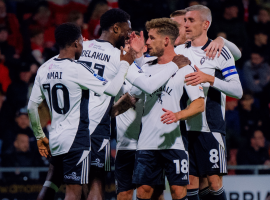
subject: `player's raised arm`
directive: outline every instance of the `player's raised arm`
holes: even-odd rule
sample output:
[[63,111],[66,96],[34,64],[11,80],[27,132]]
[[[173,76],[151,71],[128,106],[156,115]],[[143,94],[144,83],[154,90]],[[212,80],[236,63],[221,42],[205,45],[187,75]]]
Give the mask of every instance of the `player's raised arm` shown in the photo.
[[229,41],[222,37],[217,37],[216,39],[212,41],[204,51],[206,52],[206,56],[210,58],[214,59],[217,53],[218,53],[218,57],[220,57],[222,51],[221,51],[224,46],[226,46],[231,52],[235,60],[236,61],[240,59],[242,55],[240,49],[233,43]]
[[153,75],[149,77],[150,76],[145,76],[142,70],[138,68],[135,64],[132,64],[131,67],[134,70],[129,70],[128,74],[126,78],[131,84],[137,87],[147,94],[151,94],[159,88],[166,83],[171,76],[179,69],[185,66],[190,64],[190,63],[189,59],[182,55],[176,55],[170,63],[168,63],[166,67],[156,74]]

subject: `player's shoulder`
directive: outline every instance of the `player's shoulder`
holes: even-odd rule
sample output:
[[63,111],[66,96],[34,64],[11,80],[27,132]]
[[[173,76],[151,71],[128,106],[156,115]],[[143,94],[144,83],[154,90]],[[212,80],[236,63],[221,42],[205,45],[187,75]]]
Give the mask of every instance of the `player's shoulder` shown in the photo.
[[82,70],[85,69],[91,73],[94,74],[95,73],[93,69],[88,65],[84,62],[77,61],[73,61],[75,62],[71,65],[78,70]]
[[225,45],[221,50],[221,53],[219,57],[216,56],[216,59],[219,61],[227,61],[235,59],[233,57],[233,56],[230,51]]
[[175,53],[178,54],[183,54],[184,49],[186,48],[187,44],[181,44],[183,45],[179,45],[174,48]]
[[196,69],[191,65],[187,65],[183,67],[178,70],[177,73],[178,74],[182,76],[184,76],[190,73],[196,72]]

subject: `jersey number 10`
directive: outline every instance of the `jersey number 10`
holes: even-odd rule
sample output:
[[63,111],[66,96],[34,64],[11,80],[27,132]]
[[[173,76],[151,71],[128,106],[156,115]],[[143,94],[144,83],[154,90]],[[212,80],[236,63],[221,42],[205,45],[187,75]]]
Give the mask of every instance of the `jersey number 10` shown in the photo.
[[[69,92],[66,86],[60,83],[56,83],[52,88],[52,91],[50,88],[50,84],[43,84],[43,89],[46,90],[47,90],[49,98],[50,106],[52,112],[52,107],[56,113],[61,114],[65,114],[69,111],[70,107]],[[58,103],[58,99],[57,90],[61,90],[63,93],[63,99],[64,105],[61,109]]]

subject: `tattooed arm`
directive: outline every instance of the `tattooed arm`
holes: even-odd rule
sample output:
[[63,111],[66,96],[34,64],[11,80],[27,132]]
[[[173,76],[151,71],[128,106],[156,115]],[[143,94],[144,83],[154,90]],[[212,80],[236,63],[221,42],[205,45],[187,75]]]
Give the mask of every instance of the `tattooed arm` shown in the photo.
[[134,97],[133,97],[128,93],[126,93],[113,105],[111,115],[112,118],[116,117],[116,116],[121,114],[127,111],[128,109],[133,107],[137,101],[138,99]]

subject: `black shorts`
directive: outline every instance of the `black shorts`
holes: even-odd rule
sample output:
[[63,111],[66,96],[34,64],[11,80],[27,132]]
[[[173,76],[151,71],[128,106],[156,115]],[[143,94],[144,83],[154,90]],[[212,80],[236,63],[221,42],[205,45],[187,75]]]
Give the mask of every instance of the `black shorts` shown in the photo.
[[109,138],[107,139],[103,137],[99,137],[91,136],[91,169],[95,170],[99,170],[110,171],[110,161],[111,157],[110,146],[110,140]]
[[226,143],[225,136],[219,133],[190,131],[188,133],[188,139],[189,143],[188,147],[189,153],[190,165],[189,174],[198,177],[204,177],[213,175],[217,175],[221,176],[227,174],[227,164]]
[[52,165],[63,169],[62,172],[63,182],[67,184],[80,184],[78,185],[84,184],[88,184],[88,176],[90,172],[90,162],[89,164],[90,156],[90,151],[86,150],[79,150],[75,151],[69,152],[68,153],[56,156],[52,156],[50,161]]
[[116,156],[115,162],[115,166],[116,192],[118,194],[121,192],[128,191],[136,188],[136,185],[132,183],[132,179],[135,161],[136,150],[118,150]]
[[134,172],[133,179],[133,183],[137,185],[148,185],[153,186],[162,184],[161,182],[164,171],[170,186],[175,185],[184,186],[189,184],[188,161],[188,153],[183,150],[169,149],[166,150],[138,150],[136,153],[136,159]]

